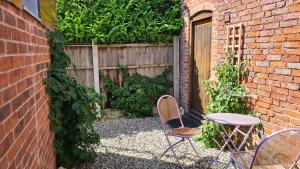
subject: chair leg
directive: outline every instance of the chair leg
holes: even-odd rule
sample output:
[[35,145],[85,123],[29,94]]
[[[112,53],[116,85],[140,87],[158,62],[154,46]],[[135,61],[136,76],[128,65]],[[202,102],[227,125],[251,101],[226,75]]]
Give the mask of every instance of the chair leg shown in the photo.
[[174,151],[175,149],[175,148],[181,145],[184,141],[184,139],[181,140],[175,143],[170,146],[163,152],[159,158],[160,160],[164,155],[165,154],[172,148],[170,147],[174,147]]
[[184,168],[176,154],[174,149],[173,148],[173,147],[170,141],[169,140],[168,136],[166,136],[168,143],[175,157],[177,162],[180,166],[182,169],[184,169]]
[[189,137],[188,140],[196,154],[200,157],[198,158],[202,157],[200,155],[192,143]]

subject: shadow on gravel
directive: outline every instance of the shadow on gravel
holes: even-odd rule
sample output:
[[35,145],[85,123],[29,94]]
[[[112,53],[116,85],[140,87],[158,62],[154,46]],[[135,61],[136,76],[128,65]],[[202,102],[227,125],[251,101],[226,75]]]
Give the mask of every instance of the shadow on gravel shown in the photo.
[[[157,114],[154,118],[142,118],[130,119],[120,118],[122,119],[104,120],[98,121],[94,124],[96,132],[99,133],[101,138],[114,138],[118,136],[128,136],[135,135],[141,132],[149,132],[157,130],[163,132],[162,129],[161,123],[159,118]],[[184,125],[187,127],[198,127],[202,124],[201,123],[191,119],[191,118],[183,116],[182,120],[183,120]],[[180,127],[180,121],[177,119],[168,122],[169,127],[171,128],[175,128]]]
[[[79,167],[81,169],[180,169],[179,165],[177,163],[173,163],[160,160],[156,158],[156,157],[152,159],[148,159],[133,157],[126,156],[118,154],[110,153],[97,153],[97,159],[95,163]],[[188,166],[184,165],[185,169],[204,169],[213,157],[203,157],[195,162],[192,166]]]

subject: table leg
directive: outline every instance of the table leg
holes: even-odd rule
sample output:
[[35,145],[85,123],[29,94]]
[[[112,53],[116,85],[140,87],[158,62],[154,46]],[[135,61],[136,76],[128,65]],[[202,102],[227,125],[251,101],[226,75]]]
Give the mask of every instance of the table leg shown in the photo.
[[[246,142],[247,141],[255,126],[256,125],[252,125],[246,134],[245,136],[244,134],[244,138],[242,142],[243,143],[241,143],[236,151],[240,151],[240,150]],[[232,164],[232,160],[230,157],[230,160],[225,167],[225,169],[227,169],[229,166],[231,162]]]
[[[224,133],[225,131],[225,137],[222,133],[222,132],[218,129],[225,143],[224,144],[221,148],[217,154],[210,163],[207,168],[210,168],[214,163],[215,161],[217,164],[218,160],[218,159],[220,155],[226,147],[227,145],[228,147],[231,151],[237,150],[237,149],[232,140],[231,137],[237,133],[240,126],[235,126],[235,129],[231,132],[230,136],[228,133],[225,128],[224,128],[222,124],[221,126],[223,127],[221,127],[223,131]],[[228,144],[230,143],[235,147],[233,148]],[[227,136],[227,140],[226,138]]]

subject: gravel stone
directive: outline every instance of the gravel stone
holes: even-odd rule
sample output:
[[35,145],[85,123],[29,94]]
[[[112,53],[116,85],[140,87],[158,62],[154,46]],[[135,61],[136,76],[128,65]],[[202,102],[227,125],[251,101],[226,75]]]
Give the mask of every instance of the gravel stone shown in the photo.
[[[94,125],[95,130],[99,133],[101,142],[99,145],[95,145],[94,148],[97,154],[97,158],[95,163],[82,166],[78,168],[85,169],[178,169],[180,168],[175,159],[171,151],[166,154],[160,159],[158,159],[159,157],[167,147],[167,142],[162,130],[160,121],[158,117],[150,117],[152,118],[124,119],[126,118],[111,120],[105,120],[96,122]],[[192,141],[197,150],[200,155],[200,157],[196,155],[188,141],[187,141],[175,150],[185,168],[199,168],[197,169],[205,168],[213,157],[217,154],[218,150],[216,149],[207,149],[199,142]],[[222,153],[220,157],[221,165],[214,165],[213,168],[223,168],[228,159],[228,153]],[[171,137],[170,141],[173,143],[179,138]]]

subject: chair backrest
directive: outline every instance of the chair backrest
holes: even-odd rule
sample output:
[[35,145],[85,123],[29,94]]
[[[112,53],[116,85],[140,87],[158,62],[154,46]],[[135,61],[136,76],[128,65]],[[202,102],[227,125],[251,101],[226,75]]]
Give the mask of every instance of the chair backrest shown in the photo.
[[160,116],[160,118],[163,124],[164,124],[169,121],[175,119],[180,119],[181,124],[183,127],[183,125],[180,114],[177,102],[175,98],[169,95],[164,95],[160,97],[157,103],[157,109]]
[[279,165],[284,167],[285,168],[289,168],[293,166],[298,159],[299,161],[300,153],[300,128],[290,128],[292,129],[287,129],[276,132],[268,137],[262,140],[262,141],[258,146],[251,164],[251,169],[254,168],[261,166],[274,166]]

